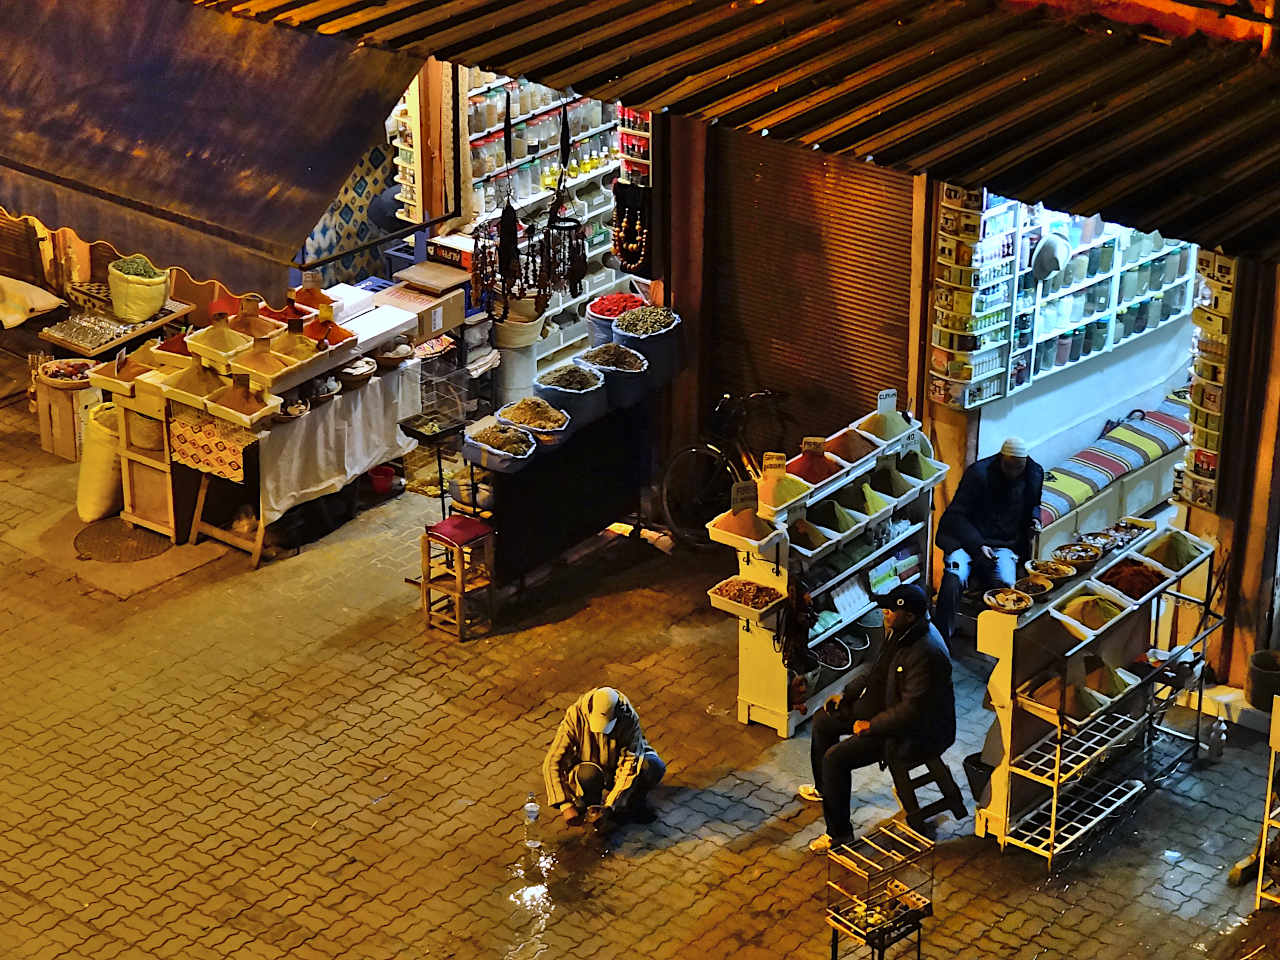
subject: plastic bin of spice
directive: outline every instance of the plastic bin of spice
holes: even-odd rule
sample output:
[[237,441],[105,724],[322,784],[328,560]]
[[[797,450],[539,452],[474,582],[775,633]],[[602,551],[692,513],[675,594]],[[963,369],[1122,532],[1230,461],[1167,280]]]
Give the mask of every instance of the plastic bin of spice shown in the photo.
[[250,347],[254,341],[250,337],[230,329],[225,316],[215,320],[213,324],[201,330],[186,335],[186,342],[189,350],[204,359],[220,373],[228,373],[230,369],[230,361],[234,356]]
[[815,503],[824,498],[844,483],[852,468],[848,463],[831,454],[807,454],[803,452],[786,462],[786,471],[810,484],[813,488],[806,499],[806,503]]
[[599,371],[604,376],[609,408],[616,409],[630,407],[646,398],[652,389],[648,360],[641,353],[628,347],[607,342],[578,353],[572,358],[573,362]]
[[817,526],[821,530],[829,532],[837,539],[838,545],[842,546],[860,534],[867,527],[868,519],[865,515],[848,508],[834,499],[827,499],[809,507],[806,512],[806,519]]
[[848,427],[827,438],[826,451],[846,462],[856,470],[870,463],[882,450],[884,443],[877,438],[870,437],[850,427]]
[[1154,561],[1134,553],[1122,557],[1095,578],[1100,582],[1127,597],[1137,606],[1141,606],[1172,584],[1174,577],[1170,571]]
[[891,499],[895,506],[913,499],[919,494],[921,482],[905,475],[892,466],[884,465],[873,470],[869,476],[869,482],[872,488],[887,499]]
[[758,496],[757,512],[763,517],[785,523],[793,513],[802,515],[809,495],[812,491],[812,486],[799,477],[784,472],[776,476],[766,475],[757,480]]
[[203,411],[210,395],[221,390],[230,384],[229,379],[219,375],[209,368],[201,365],[170,373],[163,377],[160,383],[160,389],[166,399]]
[[248,412],[226,404],[235,396],[239,388],[234,383],[219,390],[215,391],[206,398],[205,408],[211,415],[247,428],[252,428],[261,421],[270,417],[279,412],[282,404],[282,398],[268,393],[260,388],[255,388],[250,392],[261,401],[261,406]]
[[612,323],[613,341],[631,348],[644,355],[648,361],[651,380],[655,387],[669,382],[681,365],[680,316],[665,308],[646,306],[622,314]]
[[896,500],[886,497],[870,484],[870,471],[850,482],[836,493],[835,500],[847,509],[866,517],[868,525],[878,523],[890,515],[896,504]]
[[[739,576],[734,576],[722,581],[707,591],[709,599],[713,607],[754,623],[760,623],[766,618],[775,614],[785,595],[776,589],[749,581]],[[763,606],[757,608],[734,599],[733,596],[751,596],[766,601]],[[777,596],[770,599],[773,593]]]
[[[750,536],[745,535],[742,527],[743,513],[736,515],[727,510],[706,524],[710,540],[774,561],[777,548],[785,545],[785,532],[758,516],[746,514],[746,523],[750,524]],[[776,557],[779,563],[786,564],[786,550]]]
[[536,376],[533,385],[534,394],[569,415],[575,429],[579,429],[595,421],[608,412],[608,398],[604,385],[604,377],[599,371],[573,363],[563,363]]
[[948,465],[928,457],[919,451],[907,451],[900,454],[897,461],[897,468],[905,477],[918,483],[917,492],[935,487],[942,481],[949,469]]
[[882,444],[884,453],[897,452],[920,425],[902,413],[896,410],[885,414],[874,412],[854,423],[853,428],[869,438]]
[[[487,418],[476,423],[465,433],[462,454],[466,461],[496,472],[515,473],[527,466],[538,445],[532,434],[522,428],[502,426]],[[501,449],[486,442],[496,435],[492,431],[513,431],[523,436],[528,443],[518,444],[524,447],[523,451]]]
[[[1050,606],[1049,613],[1064,626],[1066,630],[1078,639],[1084,641],[1090,640],[1112,627],[1134,609],[1133,602],[1130,598],[1095,580],[1089,579],[1080,583]],[[1082,609],[1080,601],[1085,602]]]
[[1170,529],[1158,535],[1139,550],[1140,555],[1154,561],[1171,572],[1176,580],[1180,580],[1202,563],[1212,551],[1212,547],[1206,542],[1184,531]]
[[91,385],[110,392],[115,395],[126,397],[133,397],[135,389],[135,380],[142,374],[156,368],[135,358],[135,356],[127,356],[118,369],[114,358],[103,362],[89,369],[88,378]]
[[787,528],[792,550],[809,562],[822,558],[840,546],[837,534],[823,529],[805,519],[792,520]]

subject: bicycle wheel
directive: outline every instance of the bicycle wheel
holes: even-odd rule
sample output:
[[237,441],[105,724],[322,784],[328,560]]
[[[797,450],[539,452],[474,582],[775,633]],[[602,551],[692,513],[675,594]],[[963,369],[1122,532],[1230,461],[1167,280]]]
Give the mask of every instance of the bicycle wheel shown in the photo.
[[721,453],[706,445],[684,449],[676,454],[667,466],[662,483],[662,504],[668,528],[681,542],[698,547],[710,546],[711,542],[706,530],[706,523],[728,508],[735,475],[729,462]]

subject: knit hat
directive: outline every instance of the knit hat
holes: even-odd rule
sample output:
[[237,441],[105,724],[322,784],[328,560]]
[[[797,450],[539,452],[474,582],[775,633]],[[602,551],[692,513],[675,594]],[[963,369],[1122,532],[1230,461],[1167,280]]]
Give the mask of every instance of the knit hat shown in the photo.
[[1005,439],[999,453],[1004,456],[1024,458],[1028,456],[1028,449],[1026,443],[1021,437],[1011,436]]
[[602,687],[593,691],[588,700],[588,721],[591,732],[598,734],[606,734],[611,732],[616,723],[619,695],[617,691],[609,687]]

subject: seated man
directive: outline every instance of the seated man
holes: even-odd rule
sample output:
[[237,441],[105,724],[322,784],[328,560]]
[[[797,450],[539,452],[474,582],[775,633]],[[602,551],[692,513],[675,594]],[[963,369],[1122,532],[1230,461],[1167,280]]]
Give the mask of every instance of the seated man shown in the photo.
[[600,687],[587,692],[567,709],[542,766],[549,804],[560,809],[567,825],[576,826],[585,820],[604,830],[614,816],[625,815],[636,822],[649,823],[656,817],[647,805],[647,794],[663,780],[665,764],[645,740],[637,714],[626,697],[612,688]]
[[928,600],[920,586],[911,584],[897,587],[886,596],[873,598],[882,606],[886,635],[870,672],[851,681],[841,696],[833,696],[812,719],[811,762],[815,783],[798,788],[802,799],[822,802],[827,831],[809,844],[813,852],[822,852],[853,839],[850,811],[851,770],[875,763],[899,762],[908,763],[944,752],[955,740],[956,726],[951,661],[946,647],[927,617]]
[[939,521],[935,542],[945,555],[945,568],[938,592],[935,620],[943,640],[949,645],[960,595],[976,577],[975,587],[982,590],[1011,585],[1019,578],[1019,566],[1032,557],[1032,542],[1040,529],[1038,519],[1044,472],[1040,465],[1028,457],[1026,443],[1017,437],[1006,438],[999,454],[976,461],[966,469],[955,494]]

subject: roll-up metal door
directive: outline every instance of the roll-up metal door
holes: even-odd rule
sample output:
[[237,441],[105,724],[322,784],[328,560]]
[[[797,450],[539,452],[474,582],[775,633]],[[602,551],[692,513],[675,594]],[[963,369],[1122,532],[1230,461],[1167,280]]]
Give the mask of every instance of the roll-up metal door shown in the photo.
[[[788,450],[794,449],[801,436],[832,432],[874,408],[878,390],[897,388],[901,407],[909,404],[908,383],[913,181],[910,175],[730,131],[712,133],[709,187],[711,193],[707,274],[714,294],[707,302],[711,331],[708,368],[718,391],[745,392],[767,387],[788,392],[787,410],[797,422],[787,425]],[[769,432],[752,438],[762,443]]]

